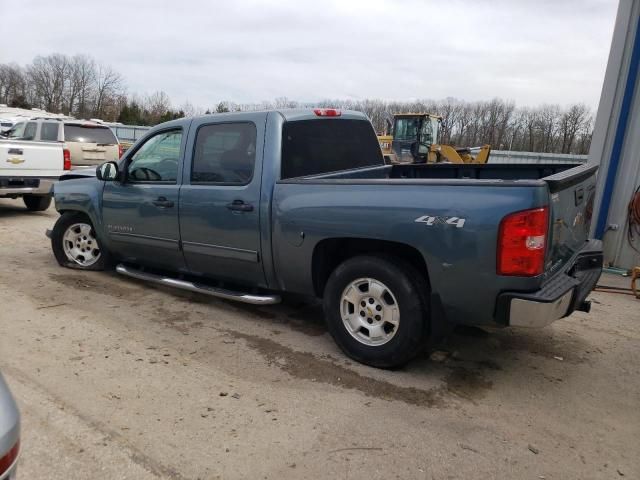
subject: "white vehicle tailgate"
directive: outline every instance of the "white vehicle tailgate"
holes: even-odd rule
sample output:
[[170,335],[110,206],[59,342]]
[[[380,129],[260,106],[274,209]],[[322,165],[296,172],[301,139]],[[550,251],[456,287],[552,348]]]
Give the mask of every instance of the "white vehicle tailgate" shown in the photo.
[[21,176],[34,177],[58,177],[64,173],[63,147],[61,143],[55,142],[45,142],[0,140],[0,176],[23,177]]

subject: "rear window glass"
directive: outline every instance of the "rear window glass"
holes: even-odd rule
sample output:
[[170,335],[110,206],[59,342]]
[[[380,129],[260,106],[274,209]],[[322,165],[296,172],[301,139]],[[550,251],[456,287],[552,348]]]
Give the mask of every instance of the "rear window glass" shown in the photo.
[[43,122],[41,126],[41,133],[40,137],[42,141],[58,141],[58,132],[59,124],[50,122]]
[[64,126],[64,133],[65,141],[70,142],[92,143],[103,144],[117,144],[117,139],[111,130],[107,127],[98,127],[90,126],[72,125],[68,124]]
[[363,167],[380,165],[384,163],[378,141],[371,124],[367,121],[361,120],[341,119],[339,120],[310,120],[290,122],[285,123],[283,128],[282,151],[282,168],[281,179],[300,177]]

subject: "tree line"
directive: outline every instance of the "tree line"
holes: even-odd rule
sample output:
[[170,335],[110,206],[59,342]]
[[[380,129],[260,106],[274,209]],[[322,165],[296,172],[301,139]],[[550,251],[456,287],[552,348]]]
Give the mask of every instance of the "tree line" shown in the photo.
[[593,117],[589,108],[584,104],[575,104],[564,107],[557,105],[547,104],[536,107],[516,107],[514,102],[497,98],[487,101],[470,102],[451,98],[441,100],[419,100],[408,102],[387,102],[379,100],[346,101],[334,100],[321,102],[320,106],[326,107],[333,106],[361,111],[368,115],[378,132],[385,132],[387,122],[394,113],[421,112],[433,113],[442,116],[440,143],[458,146],[479,146],[490,143],[493,149],[538,152],[588,154],[593,128]]
[[118,115],[124,93],[124,79],[119,73],[110,67],[99,63],[88,55],[76,55],[72,57],[60,54],[54,54],[46,56],[37,56],[32,63],[24,67],[14,64],[0,64],[0,103],[19,108],[40,108],[53,113],[61,113],[82,118],[96,117],[110,119]]
[[486,101],[465,101],[450,97],[442,100],[388,101],[374,99],[356,100],[329,99],[313,103],[298,102],[284,97],[259,103],[238,103],[222,101],[205,110],[194,106],[188,102],[174,109],[167,94],[161,91],[142,96],[127,93],[124,77],[114,69],[86,55],[69,56],[60,54],[37,56],[29,65],[0,64],[0,104],[22,108],[41,108],[52,113],[62,113],[79,118],[97,118],[134,125],[152,125],[180,117],[236,111],[247,111],[276,108],[331,107],[361,111],[370,118],[377,132],[383,133],[393,113],[414,112],[429,112],[442,116],[441,142],[458,146],[478,146],[489,143],[495,149],[542,152],[587,154],[589,149],[593,125],[593,115],[587,106],[579,103],[564,107],[553,104],[546,104],[536,107],[517,107],[514,102],[497,98]]
[[373,99],[357,100],[325,100],[315,103],[302,103],[282,97],[273,101],[254,104],[239,104],[231,102],[221,102],[214,108],[208,109],[205,113],[270,109],[274,108],[329,107],[361,111],[370,118],[377,133],[387,133],[388,125],[395,113],[424,112],[442,116],[440,143],[458,146],[479,146],[489,143],[493,149],[537,152],[587,154],[590,146],[593,126],[593,117],[589,107],[581,103],[574,104],[564,107],[553,104],[546,104],[536,107],[516,107],[514,102],[497,98],[487,101],[472,102],[449,98],[443,100],[387,101]]

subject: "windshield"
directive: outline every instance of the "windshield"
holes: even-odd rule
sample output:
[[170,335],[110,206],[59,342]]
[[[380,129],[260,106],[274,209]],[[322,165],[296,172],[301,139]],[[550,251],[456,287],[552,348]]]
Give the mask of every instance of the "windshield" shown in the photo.
[[66,124],[64,127],[64,133],[65,141],[70,142],[93,143],[110,145],[119,143],[112,131],[108,127],[100,126],[89,126]]
[[395,125],[394,140],[407,141],[415,141],[420,127],[420,121],[419,117],[411,117],[409,118],[396,118]]

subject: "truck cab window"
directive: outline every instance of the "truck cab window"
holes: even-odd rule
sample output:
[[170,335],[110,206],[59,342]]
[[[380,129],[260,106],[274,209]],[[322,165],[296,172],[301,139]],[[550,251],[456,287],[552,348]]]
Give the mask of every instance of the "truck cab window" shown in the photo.
[[180,148],[182,137],[182,130],[171,130],[158,133],[146,141],[133,155],[127,167],[127,177],[129,181],[136,182],[171,182],[175,183],[177,180],[178,164],[180,157]]
[[7,137],[11,139],[19,139],[23,137],[26,125],[26,123],[24,122],[23,122],[15,124],[12,128],[12,129],[7,132]]
[[344,119],[337,122],[330,120],[308,120],[285,123],[283,127],[282,140],[282,154],[281,179],[307,176],[358,168],[383,165],[384,163],[379,145],[371,124],[365,120],[356,120]]
[[198,131],[195,143],[191,179],[192,183],[216,183],[238,185],[247,185],[253,176],[256,151],[256,128],[254,123],[230,123],[207,125],[202,126]]
[[35,138],[36,133],[37,129],[37,123],[35,122],[28,122],[25,127],[24,132],[21,138],[23,140],[34,140]]
[[41,125],[40,141],[57,141],[58,139],[59,124],[52,122],[43,122]]

